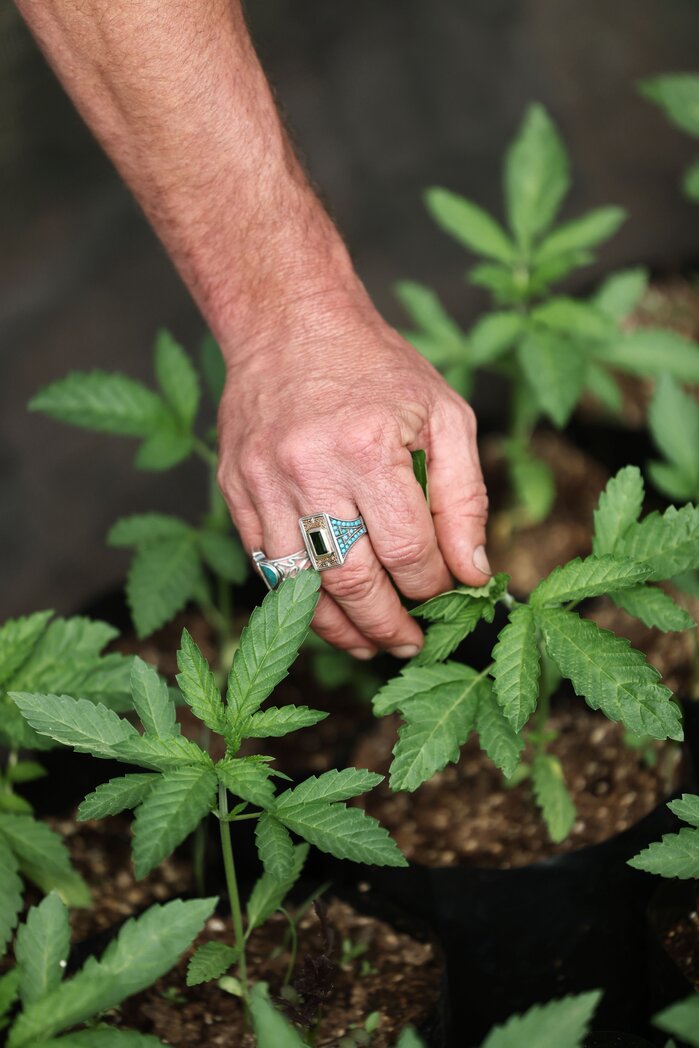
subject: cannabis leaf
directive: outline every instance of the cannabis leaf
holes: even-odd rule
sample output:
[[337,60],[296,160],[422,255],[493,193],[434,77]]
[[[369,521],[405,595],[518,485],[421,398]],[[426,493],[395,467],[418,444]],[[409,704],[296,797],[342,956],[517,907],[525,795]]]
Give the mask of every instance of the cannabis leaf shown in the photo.
[[515,233],[518,243],[525,251],[529,249],[535,237],[545,231],[551,224],[569,187],[568,161],[564,146],[546,111],[540,105],[532,105],[528,109],[518,135],[508,151],[505,167],[505,193],[509,223]]
[[277,883],[283,883],[289,879],[294,866],[294,847],[290,836],[286,828],[272,815],[268,813],[264,813],[257,822],[255,833],[258,852],[266,873]]
[[272,772],[266,763],[254,757],[245,758],[228,758],[218,763],[216,769],[220,781],[233,793],[243,799],[264,808],[271,808],[274,804],[274,788],[270,778]]
[[681,607],[664,591],[654,586],[640,585],[609,594],[615,604],[631,615],[639,619],[649,628],[658,628],[666,632],[679,631],[693,627],[696,623],[689,613]]
[[653,843],[629,861],[629,866],[662,876],[688,879],[699,878],[699,796],[685,793],[681,798],[670,802],[668,806],[674,815],[691,825],[680,829],[678,833],[664,835],[661,842]]
[[111,780],[99,786],[83,800],[78,810],[79,820],[98,819],[111,815],[117,815],[123,811],[135,808],[145,800],[158,778],[157,774],[135,773]]
[[4,954],[4,950],[10,938],[23,905],[22,892],[22,883],[19,876],[18,862],[13,852],[4,840],[0,837],[0,955]]
[[35,395],[29,404],[29,410],[41,412],[56,420],[85,428],[131,437],[148,437],[160,429],[167,414],[167,409],[162,399],[140,383],[121,374],[94,371],[90,373],[75,372],[51,384]]
[[270,707],[252,714],[246,726],[245,733],[247,738],[263,738],[280,737],[297,730],[314,725],[325,719],[330,715],[326,712],[314,710],[304,706],[299,707],[292,705],[281,707]]
[[15,947],[15,957],[20,970],[19,992],[24,1007],[42,998],[57,987],[61,982],[70,948],[70,930],[67,910],[57,894],[51,893],[37,906],[30,909],[26,921],[18,931]]
[[620,540],[617,550],[618,554],[629,558],[649,569],[648,581],[656,581],[671,578],[676,575],[699,567],[699,508],[692,505],[686,505],[678,509],[671,505],[662,515],[655,511],[629,528]]
[[619,588],[633,585],[644,580],[650,574],[650,567],[632,561],[605,555],[601,556],[592,555],[583,559],[578,557],[564,565],[555,568],[548,577],[541,581],[533,591],[530,600],[532,607],[541,607],[550,604],[559,604],[609,593]]
[[569,834],[575,821],[577,813],[569,791],[566,785],[563,770],[558,758],[550,754],[542,753],[535,757],[531,766],[531,776],[535,799],[541,811],[551,839],[555,843],[561,843]]
[[137,657],[134,660],[131,676],[131,688],[134,708],[147,734],[165,738],[178,734],[175,705],[170,695],[167,683],[154,668]]
[[0,814],[0,849],[12,851],[21,875],[30,880],[46,893],[56,889],[67,904],[75,906],[88,906],[90,902],[90,893],[84,881],[72,868],[68,851],[61,837],[48,826],[29,815]]
[[241,947],[232,947],[224,943],[216,941],[210,941],[197,949],[191,958],[188,964],[186,980],[187,986],[195,986],[221,977],[238,959],[241,953]]
[[524,748],[524,742],[504,715],[497,702],[488,681],[484,681],[485,686],[480,692],[477,710],[475,727],[481,747],[488,756],[507,778],[512,776],[520,761],[521,753]]
[[552,1001],[544,1005],[536,1005],[520,1016],[513,1016],[503,1025],[494,1027],[483,1043],[482,1048],[521,1048],[525,1045],[529,1048],[581,1048],[595,1010],[601,998],[601,991],[593,991]]
[[65,695],[46,695],[12,692],[11,697],[28,723],[38,734],[47,736],[64,745],[71,746],[78,752],[91,753],[97,757],[118,759],[117,746],[130,738],[138,738],[138,733],[130,723],[102,705],[83,699],[77,700]]
[[539,691],[539,652],[537,644],[535,619],[532,610],[526,605],[519,605],[510,612],[509,621],[499,635],[497,644],[493,650],[493,675],[495,683],[494,691],[498,704],[515,731],[519,731],[527,721],[536,708]]
[[180,648],[177,654],[178,666],[180,670],[177,681],[183,696],[197,718],[213,731],[222,734],[225,726],[225,712],[220,691],[213,674],[197,646],[186,629],[182,633]]
[[699,445],[699,401],[683,391],[681,387],[670,375],[662,374],[659,379],[649,408],[648,419],[653,440],[667,460],[648,463],[648,470],[652,480],[660,490],[671,498],[699,501],[699,459],[695,450]]
[[143,878],[165,858],[189,835],[209,812],[215,801],[217,782],[216,775],[212,768],[184,766],[164,773],[151,788],[146,797],[137,809],[133,827],[134,838],[133,845],[134,868],[137,879]]
[[[695,994],[685,1000],[674,1003],[654,1017],[653,1023],[664,1031],[675,1035],[683,1040],[691,1048],[699,1048],[699,997]],[[673,1048],[671,1043],[665,1048]]]
[[338,858],[382,866],[406,866],[407,862],[386,830],[375,820],[357,808],[348,808],[345,804],[314,801],[295,805],[287,803],[275,807],[275,816],[290,830],[320,849]]
[[511,262],[515,256],[515,247],[499,224],[479,207],[470,201],[446,189],[435,187],[425,191],[424,199],[428,211],[439,226],[469,250],[504,263]]
[[593,552],[599,557],[615,553],[622,537],[637,520],[641,511],[644,495],[643,479],[637,466],[625,466],[608,483],[600,498],[598,507],[594,514]]
[[573,342],[563,339],[560,334],[533,326],[518,347],[518,359],[540,409],[557,427],[562,428],[567,422],[583,390],[586,372],[586,359]]
[[248,929],[252,930],[265,922],[282,904],[284,900],[300,876],[309,850],[308,844],[303,843],[294,846],[291,864],[284,872],[283,877],[275,877],[267,868],[256,883],[248,901],[247,909]]
[[199,379],[190,359],[180,344],[176,342],[169,332],[161,329],[156,338],[154,353],[154,364],[157,381],[165,399],[182,425],[185,431],[190,430],[197,413],[200,396]]
[[52,615],[52,611],[41,611],[28,616],[9,620],[0,627],[0,687],[6,684],[27,660],[34,650]]
[[200,560],[193,534],[184,534],[157,542],[138,547],[131,563],[127,579],[126,591],[128,603],[139,639],[145,637],[166,623],[202,590],[204,583]]

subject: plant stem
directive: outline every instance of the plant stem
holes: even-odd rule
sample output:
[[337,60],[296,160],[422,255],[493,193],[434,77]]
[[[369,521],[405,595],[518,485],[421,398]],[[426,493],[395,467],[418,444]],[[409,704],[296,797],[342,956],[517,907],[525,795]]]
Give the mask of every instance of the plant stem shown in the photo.
[[290,937],[291,941],[290,946],[290,958],[284,981],[285,986],[290,984],[296,962],[298,947],[298,936],[295,921],[284,907],[280,907],[281,911],[287,919],[289,926]]
[[235,937],[235,945],[241,947],[241,953],[238,965],[238,972],[245,996],[247,999],[247,975],[245,951],[245,938],[243,928],[243,921],[231,840],[230,824],[227,820],[228,810],[227,790],[223,784],[219,784],[219,823],[225,875]]

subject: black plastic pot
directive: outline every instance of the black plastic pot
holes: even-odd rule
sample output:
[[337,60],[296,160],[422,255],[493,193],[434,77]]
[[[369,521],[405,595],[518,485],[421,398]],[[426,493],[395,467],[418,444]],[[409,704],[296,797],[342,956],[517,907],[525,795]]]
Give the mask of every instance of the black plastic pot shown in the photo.
[[657,887],[650,901],[648,912],[648,928],[649,944],[648,948],[650,979],[649,995],[652,1013],[656,1014],[673,1003],[686,999],[696,993],[695,987],[664,947],[665,934],[696,908],[699,889],[695,881],[660,880],[656,878]]

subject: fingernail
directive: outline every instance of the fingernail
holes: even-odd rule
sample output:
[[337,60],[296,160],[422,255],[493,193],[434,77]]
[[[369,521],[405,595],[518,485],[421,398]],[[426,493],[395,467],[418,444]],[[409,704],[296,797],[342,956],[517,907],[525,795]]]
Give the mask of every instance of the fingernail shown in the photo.
[[373,658],[376,653],[375,650],[366,648],[354,648],[352,649],[348,649],[348,653],[353,657],[359,660],[363,660],[365,661]]
[[420,649],[417,645],[409,644],[400,646],[389,649],[391,654],[398,658],[405,659],[411,658],[417,655]]
[[479,545],[474,551],[472,560],[475,567],[484,574],[492,575],[492,571],[488,559],[484,545]]

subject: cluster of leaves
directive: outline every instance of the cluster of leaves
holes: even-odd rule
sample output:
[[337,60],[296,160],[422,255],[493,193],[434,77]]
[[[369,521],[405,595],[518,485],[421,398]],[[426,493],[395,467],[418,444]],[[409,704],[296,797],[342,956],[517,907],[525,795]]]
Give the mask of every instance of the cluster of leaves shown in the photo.
[[627,331],[623,322],[644,294],[648,275],[641,269],[626,270],[609,278],[587,302],[551,292],[551,284],[593,259],[593,250],[616,231],[625,216],[618,207],[605,207],[551,228],[569,186],[568,160],[564,146],[548,114],[535,104],[528,111],[504,162],[504,183],[508,230],[474,203],[446,189],[432,188],[425,193],[426,206],[439,226],[469,250],[489,260],[471,269],[468,279],[491,290],[497,308],[483,316],[467,334],[452,320],[433,291],[412,281],[398,284],[397,292],[415,327],[404,334],[440,370],[461,395],[468,396],[476,369],[492,369],[511,383],[512,395],[508,438],[503,445],[516,497],[531,522],[545,518],[555,493],[549,467],[531,455],[527,438],[542,415],[559,428],[565,426],[584,393],[589,393],[611,413],[619,413],[623,402],[614,372],[655,377],[664,371],[685,382],[699,382],[699,347],[671,331],[649,328]]
[[[247,559],[231,529],[230,519],[214,481],[216,464],[215,433],[208,432],[200,439],[196,430],[200,410],[201,386],[199,374],[184,349],[164,330],[157,337],[154,349],[154,369],[158,385],[157,391],[123,374],[102,372],[72,373],[41,390],[31,401],[29,407],[60,421],[93,430],[142,440],[134,462],[138,469],[163,471],[175,466],[194,454],[203,458],[212,474],[211,503],[207,515],[196,529],[175,517],[154,513],[132,516],[118,521],[110,531],[107,540],[112,545],[136,550],[128,572],[127,597],[138,635],[143,638],[166,623],[192,599],[208,610],[214,604],[208,580],[208,571],[224,583],[241,583],[247,574]],[[218,404],[225,380],[225,367],[218,347],[210,336],[201,345],[200,370],[214,404]]]
[[[699,75],[687,73],[680,74],[668,74],[645,79],[639,86],[643,95],[660,106],[672,123],[694,137],[699,138]],[[694,161],[684,175],[683,188],[688,197],[695,201],[699,201],[699,159]]]
[[[30,909],[26,920],[18,930],[14,948],[16,963],[0,979],[0,1029],[6,1030],[7,1048],[152,1048],[163,1046],[158,1038],[94,1023],[97,1016],[150,986],[171,969],[201,931],[216,906],[216,898],[188,901],[175,900],[164,905],[154,905],[141,916],[127,921],[99,959],[91,956],[76,974],[64,980],[70,946],[68,911],[58,895],[50,894],[37,906]],[[75,1029],[90,1022],[90,1029]]]
[[[424,651],[376,695],[373,709],[378,716],[398,711],[403,719],[390,771],[391,788],[412,791],[459,756],[460,749],[474,730],[484,750],[506,777],[529,775],[552,839],[561,841],[570,831],[576,814],[559,760],[547,750],[547,737],[540,724],[532,764],[518,768],[526,744],[521,732],[539,706],[546,719],[546,700],[564,677],[591,708],[620,723],[634,736],[682,740],[681,712],[657,672],[628,641],[580,616],[573,607],[587,598],[608,595],[630,614],[661,630],[680,630],[695,625],[690,615],[655,583],[699,567],[699,510],[691,505],[639,518],[644,495],[643,480],[637,467],[626,467],[609,481],[596,510],[592,555],[560,566],[538,584],[526,602],[515,601],[506,591],[507,576],[496,576],[480,589],[462,586],[422,604],[413,613],[429,622]],[[499,633],[490,665],[481,673],[448,657],[481,619],[492,621],[496,602],[505,603],[509,621]]]
[[688,824],[676,833],[664,835],[661,841],[653,843],[628,862],[632,867],[668,878],[699,879],[699,795],[684,794],[680,799],[669,802],[668,807],[679,819]]

